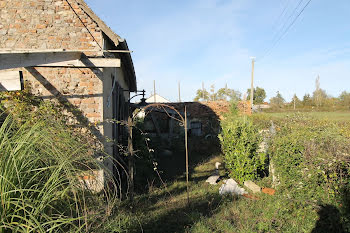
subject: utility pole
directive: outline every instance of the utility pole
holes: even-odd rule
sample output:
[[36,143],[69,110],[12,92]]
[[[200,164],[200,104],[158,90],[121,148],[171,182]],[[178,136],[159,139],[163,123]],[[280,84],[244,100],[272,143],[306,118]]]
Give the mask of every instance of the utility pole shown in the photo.
[[296,99],[294,95],[293,97],[294,107],[294,111],[296,108]]
[[179,102],[181,102],[181,97],[180,84],[180,80],[178,83],[178,92],[179,98]]
[[156,93],[155,80],[154,81],[154,86],[153,84],[154,88],[154,103],[156,103]]
[[251,87],[250,100],[251,108],[253,111],[253,103],[254,87],[254,69],[255,57],[251,57],[252,61],[252,66],[251,81]]
[[202,82],[202,98],[204,102],[204,82]]

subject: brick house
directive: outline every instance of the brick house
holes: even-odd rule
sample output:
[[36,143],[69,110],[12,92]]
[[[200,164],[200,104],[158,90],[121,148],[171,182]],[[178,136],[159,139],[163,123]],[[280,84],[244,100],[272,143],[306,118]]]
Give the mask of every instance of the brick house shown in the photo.
[[[83,0],[0,0],[0,82],[10,74],[17,74],[32,88],[33,94],[40,96],[44,99],[54,99],[72,106],[72,113],[80,123],[96,125],[92,130],[98,140],[103,144],[106,152],[117,157],[118,153],[114,143],[108,142],[107,138],[117,141],[122,141],[123,129],[116,124],[111,123],[110,119],[124,120],[128,115],[128,102],[131,92],[136,91],[136,77],[130,52],[125,40],[116,34],[99,18],[93,12]],[[111,160],[106,160],[105,165],[112,170],[114,165]]]

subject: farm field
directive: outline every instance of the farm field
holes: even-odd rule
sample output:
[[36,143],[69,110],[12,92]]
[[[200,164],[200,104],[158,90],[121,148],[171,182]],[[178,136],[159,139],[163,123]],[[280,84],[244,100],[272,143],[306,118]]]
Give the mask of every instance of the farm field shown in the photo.
[[[344,112],[340,111],[341,112],[302,112],[302,114],[312,117],[316,119],[320,119],[333,121],[337,121],[350,122],[350,112],[348,111]],[[281,118],[286,117],[286,116],[295,114],[295,112],[277,112],[273,113],[262,113],[265,114],[269,117],[276,118]]]

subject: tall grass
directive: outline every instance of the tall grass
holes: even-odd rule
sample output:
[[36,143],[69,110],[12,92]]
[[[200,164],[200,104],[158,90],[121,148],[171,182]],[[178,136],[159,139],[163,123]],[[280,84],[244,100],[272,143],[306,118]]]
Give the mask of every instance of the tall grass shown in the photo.
[[0,128],[0,232],[88,232],[93,231],[107,214],[113,198],[106,200],[109,195],[99,195],[82,188],[79,178],[82,172],[94,169],[99,169],[99,165],[89,151],[89,147],[79,140],[62,124],[46,119],[37,119],[33,124],[33,121],[18,122],[10,115],[5,118]]

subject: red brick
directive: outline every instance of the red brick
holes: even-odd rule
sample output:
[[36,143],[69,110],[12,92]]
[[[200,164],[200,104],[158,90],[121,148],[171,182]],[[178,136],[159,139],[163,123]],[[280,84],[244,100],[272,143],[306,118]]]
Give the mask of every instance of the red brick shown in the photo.
[[43,24],[39,24],[35,27],[38,29],[43,29],[47,28],[47,25]]
[[94,117],[98,118],[102,116],[101,115],[100,113],[87,113],[86,116],[89,117]]

